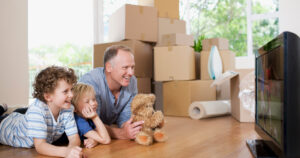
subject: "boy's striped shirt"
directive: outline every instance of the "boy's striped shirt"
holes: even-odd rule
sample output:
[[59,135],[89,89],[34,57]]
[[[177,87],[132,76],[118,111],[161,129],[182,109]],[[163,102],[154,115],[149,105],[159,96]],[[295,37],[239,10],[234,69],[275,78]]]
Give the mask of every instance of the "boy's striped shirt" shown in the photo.
[[33,147],[33,138],[46,139],[47,143],[51,143],[58,139],[65,131],[68,136],[72,135],[77,134],[77,129],[73,113],[74,107],[72,105],[70,109],[62,109],[59,114],[56,122],[51,111],[45,103],[37,99],[36,99],[34,103],[30,105],[25,115],[15,112],[11,114],[1,122],[0,127],[0,143],[16,147],[24,147],[28,148]]

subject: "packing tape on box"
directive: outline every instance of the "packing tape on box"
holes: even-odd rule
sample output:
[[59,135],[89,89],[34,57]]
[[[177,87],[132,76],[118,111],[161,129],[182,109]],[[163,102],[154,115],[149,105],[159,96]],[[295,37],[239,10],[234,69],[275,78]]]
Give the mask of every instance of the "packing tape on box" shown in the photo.
[[189,111],[188,109],[189,115],[192,119],[199,119],[211,117],[221,116],[232,113],[231,112],[231,105],[229,100],[220,100],[216,101],[199,101],[193,102],[189,107]]
[[140,6],[139,9],[139,13],[142,14],[143,14],[143,6]]

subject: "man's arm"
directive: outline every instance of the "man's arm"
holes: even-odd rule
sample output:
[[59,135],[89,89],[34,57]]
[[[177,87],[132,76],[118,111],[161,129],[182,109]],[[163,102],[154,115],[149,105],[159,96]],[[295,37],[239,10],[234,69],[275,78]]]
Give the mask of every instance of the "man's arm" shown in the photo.
[[81,158],[83,153],[82,152],[82,148],[79,147],[80,143],[80,140],[78,134],[74,134],[76,135],[68,136],[69,142],[69,143],[68,147],[62,146],[63,147],[57,146],[55,146],[46,142],[46,139],[43,139],[33,138],[34,142],[34,147],[35,145],[36,151],[40,154],[41,154],[49,156],[64,157],[70,157]]
[[132,118],[129,119],[129,120],[124,123],[121,127],[121,128],[114,127],[106,125],[105,125],[108,132],[112,138],[121,139],[135,139],[137,133],[141,130],[142,126],[141,126],[144,122],[145,121],[132,122]]

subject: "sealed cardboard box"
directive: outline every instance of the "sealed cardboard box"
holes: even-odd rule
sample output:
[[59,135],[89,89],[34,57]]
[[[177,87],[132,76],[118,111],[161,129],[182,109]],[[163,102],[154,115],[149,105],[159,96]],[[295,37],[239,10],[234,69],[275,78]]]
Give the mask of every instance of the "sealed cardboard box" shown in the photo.
[[137,78],[137,83],[138,93],[151,93],[151,78]]
[[202,40],[202,50],[211,50],[211,48],[213,45],[217,46],[219,50],[229,50],[229,43],[227,39],[223,38],[212,38],[210,39],[206,39]]
[[118,42],[99,44],[95,44],[94,47],[93,68],[99,67],[103,67],[103,58],[105,49],[110,46],[115,45],[123,45],[127,46],[131,48],[133,52],[135,60],[135,76],[138,77],[145,77],[152,78],[153,76],[153,59],[152,46],[149,44],[140,41],[134,40],[128,40],[124,41]]
[[157,13],[157,9],[153,7],[145,6],[141,6],[126,4],[120,8],[115,12],[112,14],[109,20],[109,41],[116,42],[116,41],[120,41],[126,39],[132,39],[144,41],[149,42],[156,42],[157,40],[157,32],[158,24]]
[[147,6],[153,6],[157,8],[158,10],[158,17],[162,17],[169,18],[179,19],[179,0],[138,0],[138,4],[140,5]]
[[191,80],[195,79],[195,56],[193,48],[192,48],[188,46],[171,46],[167,47],[154,47],[154,80],[157,81],[162,81],[181,80]]
[[164,114],[170,116],[189,116],[188,111],[190,104],[195,101],[211,101],[216,100],[216,91],[215,87],[210,87],[210,84],[214,81],[208,80],[195,80],[193,81],[176,81],[164,82],[163,85],[163,104]]
[[[251,115],[251,111],[247,110],[242,104],[239,96],[240,90],[240,84],[242,81],[245,82],[248,84],[254,83],[254,81],[244,81],[242,80],[249,79],[246,76],[255,70],[252,69],[237,69],[233,71],[240,73],[231,79],[230,82],[230,86],[231,104],[231,110],[232,116],[236,119],[241,122],[254,122],[254,115]],[[253,87],[256,85],[252,85]],[[251,98],[254,99],[256,98]],[[253,79],[254,80],[254,76]],[[249,97],[248,99],[250,99]]]
[[158,39],[157,43],[160,44],[162,41],[162,36],[166,34],[178,33],[182,33],[185,34],[186,32],[186,25],[185,21],[181,20],[165,18],[158,18]]
[[[235,68],[235,53],[234,53],[229,50],[219,50],[220,55],[222,60],[223,73],[229,70],[234,70]],[[208,63],[210,52],[210,50],[204,51],[206,50],[200,52],[201,56],[200,58],[201,62],[200,61],[201,67],[201,80],[211,80],[211,79],[208,72]]]
[[160,45],[158,46],[174,46],[178,45],[189,46],[193,46],[194,44],[193,36],[192,35],[188,35],[183,33],[174,33],[170,34],[166,34],[162,36],[162,42],[158,44]]

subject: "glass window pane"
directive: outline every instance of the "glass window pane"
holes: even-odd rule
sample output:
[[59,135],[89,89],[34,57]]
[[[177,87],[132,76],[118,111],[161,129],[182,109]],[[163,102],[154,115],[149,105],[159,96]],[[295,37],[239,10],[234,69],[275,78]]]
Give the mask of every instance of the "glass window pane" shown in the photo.
[[279,5],[279,0],[252,0],[252,14],[259,14],[270,13],[278,11]]
[[261,47],[274,38],[279,34],[278,19],[279,18],[272,18],[270,19],[259,20],[257,21],[253,21],[252,25],[253,41],[253,51],[254,53]]
[[30,98],[33,91],[32,84],[34,81],[36,74],[42,69],[51,65],[57,65],[70,67],[75,70],[77,77],[79,77],[90,70],[92,69],[93,39],[93,0],[42,0],[44,1],[36,0],[28,0],[28,45],[30,85]]
[[243,56],[247,55],[247,29],[246,4],[246,0],[214,0],[210,1],[200,0],[189,0],[191,1],[180,0],[180,16],[183,20],[188,21],[187,24],[189,24],[190,30],[190,34],[194,35],[195,40],[200,35],[204,34],[206,38],[211,38],[222,37],[228,39],[230,44],[230,48],[229,49],[236,53],[236,56]]

